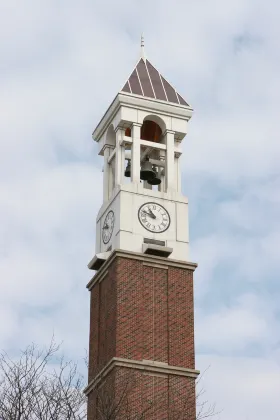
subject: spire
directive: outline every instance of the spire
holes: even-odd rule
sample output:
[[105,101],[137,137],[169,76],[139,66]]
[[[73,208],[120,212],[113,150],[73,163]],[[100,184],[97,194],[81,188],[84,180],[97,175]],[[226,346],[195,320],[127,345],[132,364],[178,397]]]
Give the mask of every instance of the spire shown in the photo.
[[134,94],[154,99],[156,99],[181,105],[189,107],[189,105],[183,98],[174,88],[158,71],[149,61],[146,57],[144,46],[144,37],[142,32],[141,39],[141,56],[135,68],[127,81],[121,90],[121,92],[125,92],[130,94]]
[[144,36],[142,32],[141,39],[141,58],[145,61],[146,59],[144,47]]

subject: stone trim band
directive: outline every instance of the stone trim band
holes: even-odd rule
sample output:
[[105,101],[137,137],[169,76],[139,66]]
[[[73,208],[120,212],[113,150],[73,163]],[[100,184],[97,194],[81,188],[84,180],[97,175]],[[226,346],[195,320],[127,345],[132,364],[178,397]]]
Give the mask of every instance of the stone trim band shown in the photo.
[[[118,257],[140,260],[144,263],[148,263],[152,265],[154,264],[158,267],[161,266],[165,266],[162,268],[170,267],[174,267],[186,269],[193,271],[197,268],[197,264],[190,262],[184,262],[177,260],[173,260],[168,258],[146,254],[120,250],[116,248],[107,259],[86,286],[90,291],[94,285],[98,282],[103,275],[104,271],[106,271],[111,263]],[[89,268],[91,268],[90,263],[89,264]]]
[[88,395],[98,384],[104,378],[109,374],[111,370],[117,367],[131,368],[141,370],[145,373],[157,375],[174,375],[188,377],[196,379],[200,373],[200,371],[194,369],[190,369],[181,367],[171,366],[166,363],[148,360],[143,360],[141,361],[121,358],[113,357],[110,361],[99,373],[88,385],[84,390],[85,395]]

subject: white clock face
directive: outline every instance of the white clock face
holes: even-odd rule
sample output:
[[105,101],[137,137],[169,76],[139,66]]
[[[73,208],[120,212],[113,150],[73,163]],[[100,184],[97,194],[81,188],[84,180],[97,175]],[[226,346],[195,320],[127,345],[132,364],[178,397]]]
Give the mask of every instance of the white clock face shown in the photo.
[[109,211],[104,221],[102,229],[102,239],[104,244],[106,244],[110,241],[113,231],[114,227],[115,217],[113,211]]
[[138,213],[138,217],[140,222],[144,228],[151,232],[157,233],[161,233],[165,231],[169,228],[170,224],[170,217],[168,211],[162,206],[156,203],[150,202],[142,205],[139,209]]

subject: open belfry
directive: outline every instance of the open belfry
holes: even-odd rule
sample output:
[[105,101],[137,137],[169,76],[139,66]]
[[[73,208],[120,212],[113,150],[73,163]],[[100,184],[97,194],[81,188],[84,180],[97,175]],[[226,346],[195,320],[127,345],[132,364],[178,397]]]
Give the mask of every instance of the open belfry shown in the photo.
[[95,255],[87,266],[96,272],[87,287],[90,292],[90,327],[88,387],[84,390],[88,398],[88,420],[138,420],[170,420],[181,419],[196,420],[195,381],[200,372],[195,369],[193,284],[193,273],[197,265],[189,261],[188,199],[182,194],[180,164],[182,153],[181,145],[188,131],[188,123],[192,115],[192,108],[155,68],[145,56],[142,39],[141,56],[134,70],[105,113],[93,133],[93,139],[98,143],[99,155],[104,158],[103,181],[103,203],[96,218],[96,240]]

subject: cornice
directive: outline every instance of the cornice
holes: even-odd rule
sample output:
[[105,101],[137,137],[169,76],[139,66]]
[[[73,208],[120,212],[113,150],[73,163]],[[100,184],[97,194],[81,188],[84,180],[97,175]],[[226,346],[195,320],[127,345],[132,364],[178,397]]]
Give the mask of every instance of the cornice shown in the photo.
[[135,108],[146,111],[162,115],[171,116],[188,120],[192,117],[193,109],[190,107],[182,105],[159,100],[158,99],[148,98],[141,96],[122,92],[118,93],[108,108],[96,127],[92,134],[92,138],[98,142],[117,113],[121,106]]
[[86,286],[90,292],[91,288],[92,289],[97,282],[101,282],[104,277],[104,272],[106,272],[114,260],[119,257],[141,261],[144,263],[149,263],[149,265],[157,267],[161,267],[165,269],[171,267],[186,269],[193,271],[197,268],[197,263],[181,261],[158,256],[151,255],[123,250],[115,249],[108,258],[103,264]]
[[110,361],[99,373],[95,378],[93,378],[84,391],[87,396],[100,382],[102,380],[116,367],[132,368],[133,369],[141,370],[147,374],[158,376],[164,376],[173,375],[178,376],[189,377],[195,379],[200,375],[200,371],[183,367],[171,366],[166,363],[158,362],[159,361],[143,360],[141,361],[121,358],[114,357]]

